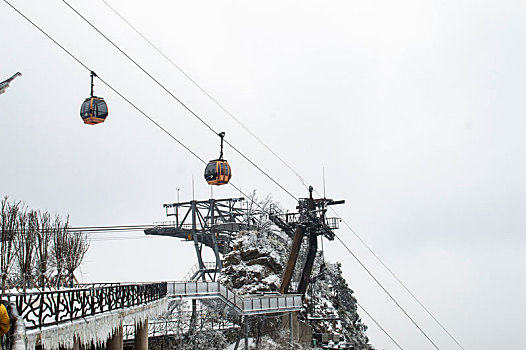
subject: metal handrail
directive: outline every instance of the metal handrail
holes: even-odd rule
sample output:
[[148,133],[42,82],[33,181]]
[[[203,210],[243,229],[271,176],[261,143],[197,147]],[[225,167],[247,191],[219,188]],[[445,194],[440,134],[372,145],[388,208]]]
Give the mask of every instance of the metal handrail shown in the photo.
[[218,298],[229,305],[239,313],[245,315],[255,314],[274,313],[299,310],[303,307],[302,296],[298,294],[291,294],[283,295],[277,294],[257,296],[245,297],[238,296],[235,292],[220,284],[220,282],[194,281],[181,281],[179,282],[168,282],[167,287],[167,296],[185,298],[201,299],[214,298]]
[[[191,281],[194,275],[200,268],[198,263],[197,263],[193,265],[183,278],[183,281]],[[217,268],[216,267],[216,263],[214,262],[204,262],[204,265],[205,269],[209,270]]]
[[141,305],[164,298],[167,293],[167,282],[160,283],[126,284],[107,286],[94,284],[81,288],[37,292],[15,293],[5,293],[3,298],[15,304],[18,312],[24,320],[28,330],[58,324],[63,322],[76,320],[114,310]]
[[110,311],[144,304],[158,300],[167,296],[183,298],[204,299],[218,298],[238,313],[244,315],[287,312],[300,310],[303,306],[302,296],[293,294],[281,295],[277,294],[258,296],[242,297],[218,282],[194,281],[183,281],[181,282],[168,282],[108,285],[100,284],[89,284],[79,288],[50,291],[18,293],[7,293],[3,295],[4,299],[15,304],[19,313],[24,320],[28,329],[40,328],[95,315]]

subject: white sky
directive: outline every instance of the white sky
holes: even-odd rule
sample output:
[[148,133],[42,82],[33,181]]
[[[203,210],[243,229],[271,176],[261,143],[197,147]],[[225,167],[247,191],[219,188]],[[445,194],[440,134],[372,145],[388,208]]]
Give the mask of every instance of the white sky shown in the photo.
[[[526,292],[525,218],[526,192],[524,82],[526,78],[526,3],[522,1],[299,1],[258,3],[243,1],[107,1],[121,13],[321,192],[323,167],[327,176],[327,196],[348,201],[337,210],[467,349],[507,349],[523,347],[522,331],[526,310],[522,299]],[[80,104],[89,94],[89,74],[5,4],[0,2],[0,81],[19,71],[23,73],[0,98],[0,193],[39,209],[70,215],[74,226],[144,224],[165,220],[162,204],[175,201],[178,186],[182,200],[191,200],[194,175],[196,199],[207,199],[211,193],[202,176],[204,166],[98,81],[94,92],[106,99],[111,113],[105,124],[85,127],[79,116]],[[100,75],[206,160],[217,157],[218,139],[59,1],[11,1],[21,10]],[[297,178],[116,17],[101,1],[70,0],[73,5],[216,129],[226,131],[229,140],[297,196],[307,195]],[[81,271],[83,281],[130,281],[180,279],[195,262],[193,246],[175,239],[148,237],[135,233],[124,236],[138,239],[93,241]],[[327,256],[343,263],[344,273],[359,302],[408,350],[433,348],[337,242],[325,243]],[[411,300],[347,229],[340,229],[338,233],[443,349],[456,349],[455,345]],[[228,147],[224,154],[233,167],[233,182],[245,191],[256,189],[260,196],[269,195],[293,211],[294,201]],[[364,314],[372,343],[379,348],[396,348]],[[214,188],[215,198],[240,195],[232,187]]]

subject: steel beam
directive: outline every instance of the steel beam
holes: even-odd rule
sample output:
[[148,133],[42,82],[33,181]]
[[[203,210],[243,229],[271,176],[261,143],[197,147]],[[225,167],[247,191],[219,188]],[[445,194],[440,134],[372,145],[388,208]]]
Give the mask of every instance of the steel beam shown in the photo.
[[302,241],[305,233],[305,228],[298,224],[291,247],[287,264],[282,280],[280,291],[281,294],[285,294],[289,292],[288,291],[294,270],[297,260]]

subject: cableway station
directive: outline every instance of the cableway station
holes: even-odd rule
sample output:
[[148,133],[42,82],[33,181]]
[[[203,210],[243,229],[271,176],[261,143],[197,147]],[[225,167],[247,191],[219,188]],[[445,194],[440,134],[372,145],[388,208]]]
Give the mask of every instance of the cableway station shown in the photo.
[[[192,302],[192,320],[204,309],[213,309],[214,313],[221,313],[225,315],[225,304],[230,298],[223,296],[220,303],[196,298],[208,294],[209,286],[217,286],[217,293],[226,289],[216,281],[220,275],[223,267],[222,257],[232,251],[235,238],[242,232],[261,230],[265,220],[283,232],[284,236],[291,240],[286,268],[283,273],[279,293],[268,295],[250,297],[250,302],[244,301],[239,304],[234,303],[230,306],[236,307],[238,315],[242,305],[258,305],[258,309],[252,314],[265,313],[276,314],[283,313],[283,308],[290,304],[297,312],[302,306],[302,297],[306,292],[310,281],[315,258],[318,252],[318,240],[321,235],[330,241],[334,239],[334,230],[339,227],[339,218],[330,218],[326,216],[328,206],[346,203],[342,200],[337,201],[325,198],[314,199],[312,195],[313,188],[309,187],[309,197],[299,199],[296,213],[281,213],[272,207],[268,210],[254,209],[254,203],[248,203],[244,197],[234,198],[195,200],[184,202],[163,204],[167,217],[173,220],[159,223],[153,227],[145,229],[144,234],[178,238],[194,244],[197,262],[180,286],[186,293],[188,286],[195,292]],[[203,250],[206,246],[214,252],[215,262],[205,262],[203,258]],[[290,330],[299,327],[292,324],[299,321],[291,315],[286,316],[290,323]],[[306,251],[302,259],[298,259],[301,251]],[[248,314],[244,313],[245,325]],[[295,275],[299,276],[297,280],[292,279]],[[284,298],[282,305],[279,298]],[[310,322],[317,319],[310,317]],[[290,288],[293,284],[297,289]]]

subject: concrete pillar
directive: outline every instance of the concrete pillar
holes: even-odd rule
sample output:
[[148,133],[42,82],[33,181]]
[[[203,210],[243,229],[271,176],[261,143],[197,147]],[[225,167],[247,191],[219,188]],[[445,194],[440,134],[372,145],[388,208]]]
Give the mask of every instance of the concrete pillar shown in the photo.
[[291,312],[289,312],[289,347],[291,348],[293,347],[294,339],[293,321],[293,313]]
[[135,325],[135,339],[133,347],[134,350],[148,350],[148,321],[147,319],[140,323]]
[[287,329],[289,333],[289,341],[290,343],[295,342],[298,340],[299,330],[299,326],[297,316],[298,312],[287,312],[289,313],[285,313],[282,317],[282,324],[283,328]]
[[80,341],[78,337],[76,335],[74,338],[74,342],[72,350],[80,350]]
[[244,316],[244,332],[245,346],[245,350],[249,350],[249,348],[248,337],[249,333],[248,316]]
[[122,325],[115,329],[113,335],[108,341],[106,346],[107,350],[123,350],[123,329]]

